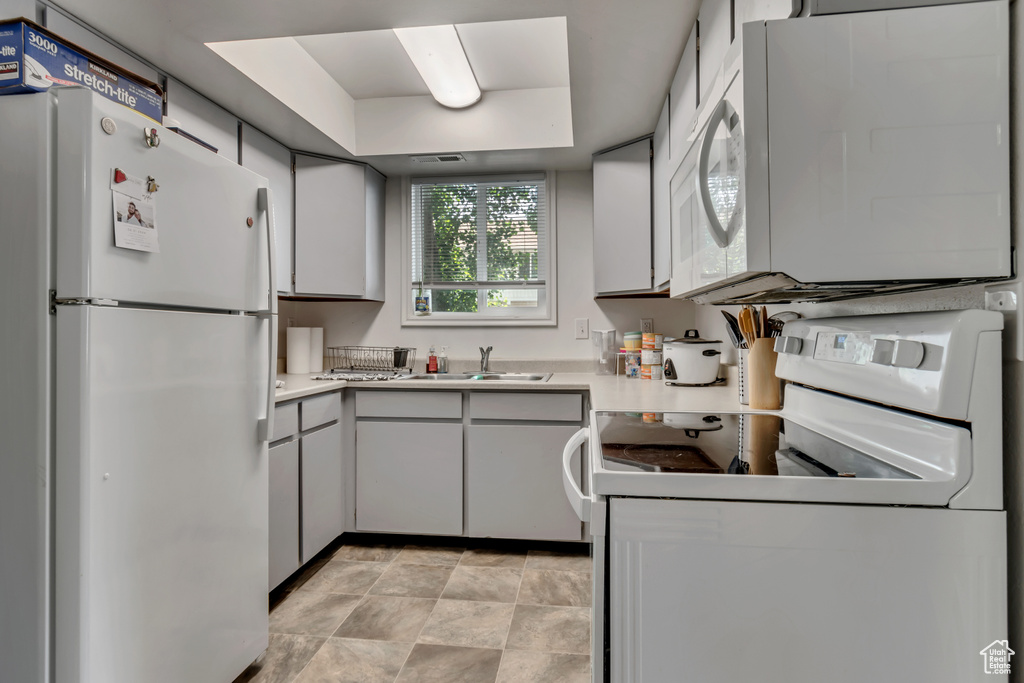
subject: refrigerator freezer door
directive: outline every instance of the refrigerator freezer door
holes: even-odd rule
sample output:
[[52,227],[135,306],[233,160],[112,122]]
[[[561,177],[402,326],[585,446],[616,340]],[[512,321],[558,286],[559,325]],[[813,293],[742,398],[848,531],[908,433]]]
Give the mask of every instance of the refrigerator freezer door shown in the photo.
[[[252,311],[265,309],[269,287],[267,211],[260,207],[256,189],[267,186],[265,179],[119,105],[93,95],[86,89],[69,88],[58,91],[57,206],[57,291],[60,298],[95,298],[197,308]],[[130,178],[153,179],[158,189],[151,194],[159,252],[138,251],[114,246],[114,192],[129,193],[130,181],[115,183],[115,168]],[[145,130],[155,130],[157,143],[147,142]]]
[[57,314],[56,463],[56,679],[86,683],[219,683],[232,680],[267,647],[268,466],[266,445],[257,439],[257,423],[264,409],[265,368],[267,328],[274,320],[249,316],[88,306],[59,306]]

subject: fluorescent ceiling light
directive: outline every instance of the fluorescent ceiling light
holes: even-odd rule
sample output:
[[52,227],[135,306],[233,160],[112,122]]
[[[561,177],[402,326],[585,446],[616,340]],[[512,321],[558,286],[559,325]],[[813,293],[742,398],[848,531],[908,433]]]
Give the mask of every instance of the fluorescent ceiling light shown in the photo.
[[393,29],[396,35],[433,96],[440,104],[452,108],[465,108],[479,101],[481,93],[454,25],[429,26]]

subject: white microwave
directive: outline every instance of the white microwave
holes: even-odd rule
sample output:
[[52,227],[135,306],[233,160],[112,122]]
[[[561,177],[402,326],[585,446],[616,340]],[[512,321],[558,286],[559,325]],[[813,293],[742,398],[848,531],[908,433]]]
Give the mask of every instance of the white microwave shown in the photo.
[[1007,0],[744,23],[696,116],[689,149],[671,179],[672,296],[708,303],[818,301],[975,282],[1011,277],[1009,109],[1009,16]]

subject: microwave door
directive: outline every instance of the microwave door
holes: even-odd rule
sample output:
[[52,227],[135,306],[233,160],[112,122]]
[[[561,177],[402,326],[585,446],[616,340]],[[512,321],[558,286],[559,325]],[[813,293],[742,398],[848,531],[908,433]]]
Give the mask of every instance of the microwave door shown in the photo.
[[736,89],[730,87],[730,92],[719,103],[709,119],[701,145],[697,180],[702,212],[706,221],[704,240],[710,239],[721,251],[713,269],[719,280],[741,274],[747,270],[743,191],[743,140],[740,110],[730,99]]

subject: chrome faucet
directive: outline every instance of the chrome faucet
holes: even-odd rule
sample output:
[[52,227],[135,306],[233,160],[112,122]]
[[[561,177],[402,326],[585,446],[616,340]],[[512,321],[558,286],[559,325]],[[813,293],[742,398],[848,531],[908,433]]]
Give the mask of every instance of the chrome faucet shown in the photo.
[[479,346],[479,348],[481,355],[481,366],[480,371],[484,373],[490,372],[489,365],[489,355],[492,350],[493,346],[489,346],[485,349]]

